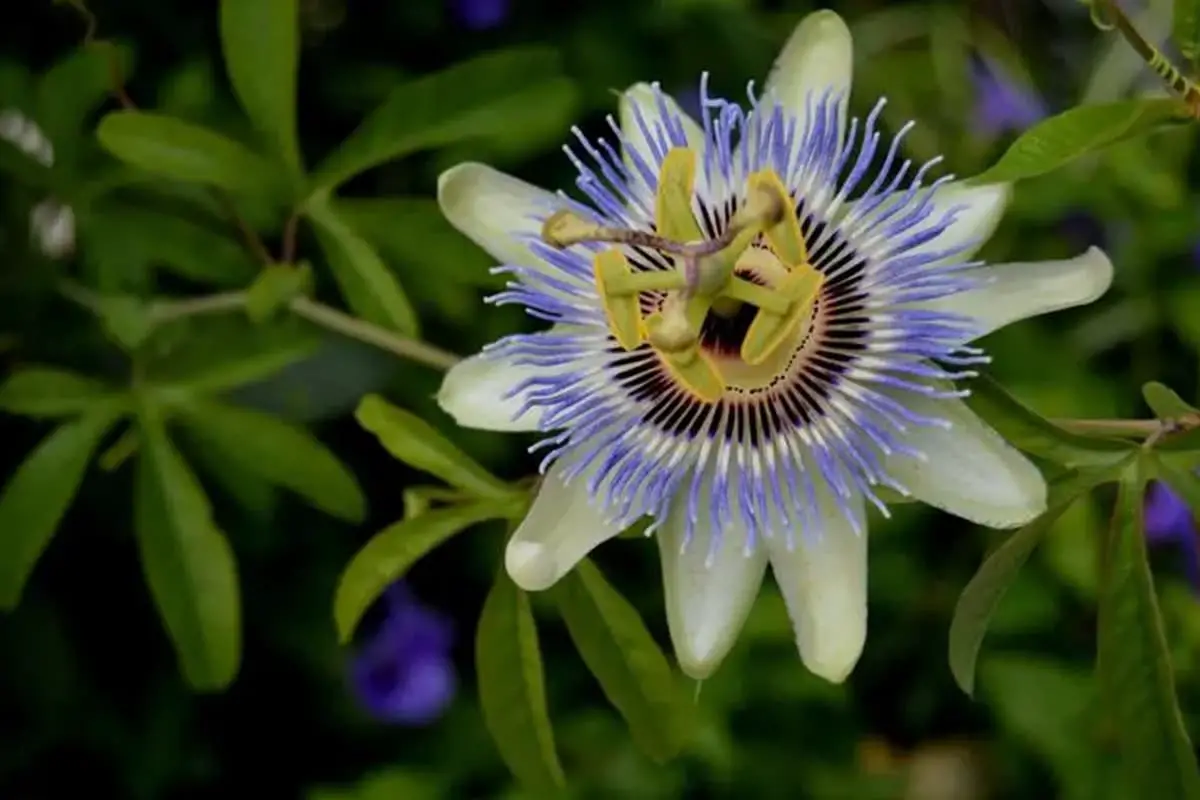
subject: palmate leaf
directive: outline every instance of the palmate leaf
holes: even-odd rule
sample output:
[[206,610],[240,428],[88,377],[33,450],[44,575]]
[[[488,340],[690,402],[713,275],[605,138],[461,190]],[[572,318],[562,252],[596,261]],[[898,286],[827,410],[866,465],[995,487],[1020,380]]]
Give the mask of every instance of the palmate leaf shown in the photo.
[[589,669],[600,683],[606,695],[625,719],[636,742],[653,759],[664,762],[676,756],[686,744],[692,722],[689,702],[683,695],[667,659],[643,623],[636,609],[609,584],[596,566],[586,559],[552,589],[554,599],[575,644]]
[[21,464],[0,493],[0,608],[7,610],[17,605],[29,576],[79,489],[94,451],[121,414],[119,405],[110,403],[96,405],[75,420],[63,424],[45,439]]
[[949,660],[951,671],[959,687],[970,696],[974,691],[976,664],[989,621],[1008,589],[1031,554],[1054,523],[1073,503],[1094,487],[1117,479],[1126,462],[1119,462],[1113,465],[1082,471],[1070,471],[1050,484],[1047,510],[1040,517],[1014,533],[988,556],[976,574],[965,588],[956,606],[949,631]]
[[543,670],[535,623],[527,595],[513,583],[501,567],[485,602],[477,628],[475,652],[479,694],[485,722],[506,764],[521,783],[540,797],[557,796],[565,786],[565,778],[555,747],[545,694]]
[[506,509],[493,503],[479,502],[446,507],[404,519],[384,529],[369,540],[345,568],[339,580],[334,600],[334,616],[339,638],[343,643],[350,640],[361,618],[387,587],[404,576],[408,569],[427,553],[453,536],[480,522],[504,516]]
[[113,155],[128,164],[165,178],[217,187],[235,193],[254,195],[278,195],[281,175],[272,162],[239,143],[219,133],[183,120],[151,112],[122,110],[108,113],[100,122],[97,133],[101,145]]
[[82,375],[55,367],[30,365],[16,369],[0,386],[0,409],[8,413],[34,417],[59,417],[81,413],[116,398],[117,390],[100,382]]
[[159,409],[145,402],[139,414],[139,431],[142,444],[137,469],[134,503],[135,529],[143,571],[178,656],[183,674],[190,685],[201,692],[224,689],[235,678],[241,659],[241,609],[236,565],[229,543],[214,522],[209,501],[195,475],[168,437]]
[[1037,123],[1018,138],[995,165],[971,180],[977,184],[1017,181],[1048,173],[1078,158],[1124,140],[1156,130],[1167,124],[1186,118],[1186,112],[1179,101],[1172,99],[1138,99],[1079,106]]
[[495,135],[511,136],[511,130],[526,113],[543,114],[547,103],[573,108],[577,100],[573,85],[562,76],[558,53],[544,48],[521,48],[487,54],[399,86],[318,169],[312,180],[312,195],[323,196],[358,173],[412,152]]
[[308,215],[314,225],[318,240],[329,267],[349,308],[366,320],[409,336],[418,335],[419,323],[415,311],[399,282],[373,247],[352,228],[331,205],[313,202],[308,206]]
[[1098,620],[1098,666],[1102,693],[1121,747],[1122,761],[1138,797],[1166,797],[1193,800],[1200,797],[1200,773],[1177,703],[1171,663],[1147,557],[1143,513],[1143,494],[1146,477],[1154,467],[1147,455],[1126,470],[1121,482],[1108,541]]
[[432,474],[476,497],[500,501],[517,499],[520,493],[493,476],[421,418],[405,410],[392,405],[378,395],[369,395],[360,402],[355,414],[356,419],[363,428],[376,436],[380,442],[393,456],[415,468]]
[[221,0],[219,18],[222,47],[226,70],[242,107],[258,129],[264,133],[281,154],[281,160],[298,176],[302,169],[296,127],[296,100],[300,39],[299,0]]
[[223,454],[225,458],[274,485],[291,490],[319,509],[348,522],[362,522],[366,512],[366,500],[353,473],[322,443],[301,426],[283,421],[271,415],[232,405],[199,398],[177,400],[172,406],[192,436]]

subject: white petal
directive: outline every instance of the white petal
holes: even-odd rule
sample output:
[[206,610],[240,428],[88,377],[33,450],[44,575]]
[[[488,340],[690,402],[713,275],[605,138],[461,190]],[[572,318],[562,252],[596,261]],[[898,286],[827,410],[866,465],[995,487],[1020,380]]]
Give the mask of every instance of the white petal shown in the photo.
[[525,400],[523,392],[514,396],[507,396],[523,381],[540,373],[536,368],[513,363],[512,357],[499,353],[485,352],[464,359],[447,372],[437,395],[438,405],[462,427],[505,432],[524,432],[536,430],[541,413],[536,406],[521,413]]
[[[765,572],[767,557],[763,548],[758,547],[748,557],[744,551],[742,531],[733,527],[722,529],[719,547],[709,564],[711,531],[697,525],[692,539],[684,549],[686,503],[678,502],[656,534],[659,545],[663,574],[668,628],[681,669],[687,675],[698,680],[706,678],[714,672],[732,647],[748,616]],[[700,507],[708,507],[705,499]]]
[[906,393],[895,398],[916,413],[949,421],[952,427],[948,429],[932,426],[911,426],[904,441],[925,455],[925,460],[896,455],[885,458],[885,469],[919,500],[969,520],[995,528],[1017,527],[1031,521],[1045,510],[1047,488],[1043,477],[1035,466],[959,400],[932,399]]
[[821,10],[810,14],[802,20],[789,38],[775,62],[764,86],[764,97],[774,96],[774,100],[797,119],[797,131],[804,131],[809,100],[820,100],[828,90],[842,94],[840,128],[843,134],[853,71],[853,45],[849,28],[839,15],[830,10]]
[[[630,87],[622,94],[619,106],[619,118],[622,134],[626,141],[637,150],[646,164],[656,171],[659,161],[653,156],[654,149],[646,135],[649,131],[653,136],[659,125],[668,131],[675,126],[664,119],[664,107],[667,114],[681,123],[688,145],[696,150],[698,156],[702,153],[704,145],[704,134],[699,124],[680,108],[673,98],[645,83],[639,83]],[[639,115],[643,125],[638,124]],[[665,149],[670,149],[669,140]]]
[[[934,192],[929,220],[936,221],[952,209],[956,209],[954,219],[938,237],[905,251],[906,254],[930,253],[954,251],[950,257],[933,261],[931,265],[950,261],[961,262],[970,260],[979,249],[995,232],[1011,196],[1010,184],[969,185],[963,182],[952,182],[943,185]],[[879,207],[880,212],[905,193],[902,189],[885,200]],[[849,203],[848,214],[854,216],[858,203]]]
[[1070,259],[1025,263],[1012,263],[982,267],[962,273],[967,276],[985,279],[987,284],[974,289],[921,304],[921,307],[972,317],[978,324],[978,337],[1025,318],[1093,302],[1105,293],[1112,283],[1113,265],[1103,250],[1093,247],[1081,255]]
[[595,547],[620,533],[620,527],[605,521],[587,488],[587,473],[578,476],[568,485],[561,480],[562,468],[556,464],[548,470],[529,511],[508,542],[505,560],[506,570],[516,584],[527,591],[547,589],[572,569]]
[[[819,530],[800,531],[793,534],[793,548],[789,551],[786,537],[779,531],[765,540],[773,573],[783,595],[793,626],[800,655],[807,668],[815,674],[836,684],[844,681],[857,663],[865,644],[867,625],[867,538],[864,502],[861,495],[841,504],[818,481],[818,496],[821,522]],[[845,514],[846,505],[850,508],[851,516]]]
[[452,225],[503,264],[540,267],[542,263],[528,248],[526,237],[540,235],[542,222],[550,213],[564,206],[564,201],[556,195],[482,164],[464,163],[443,172],[438,180],[438,201],[442,211]]

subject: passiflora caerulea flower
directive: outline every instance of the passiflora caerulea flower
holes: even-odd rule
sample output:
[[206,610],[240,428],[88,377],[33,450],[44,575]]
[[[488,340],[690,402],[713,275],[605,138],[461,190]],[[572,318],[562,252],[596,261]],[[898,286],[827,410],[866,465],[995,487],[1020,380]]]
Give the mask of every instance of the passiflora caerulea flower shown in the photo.
[[506,570],[527,591],[554,584],[592,549],[644,516],[660,547],[670,632],[683,671],[699,679],[710,674],[730,650],[769,564],[788,606],[802,660],[812,671],[834,682],[846,678],[861,653],[866,632],[867,505],[884,510],[881,486],[990,526],[1019,526],[1044,511],[1047,489],[1038,470],[967,408],[955,383],[986,358],[970,341],[1018,319],[1092,301],[1110,285],[1112,265],[1098,249],[1069,260],[985,266],[970,259],[999,223],[1009,188],[926,180],[933,163],[915,169],[898,151],[907,126],[889,143],[877,129],[882,100],[863,121],[846,121],[852,59],[851,36],[841,17],[826,10],[808,16],[792,34],[758,98],[751,87],[747,106],[711,97],[701,78],[701,120],[693,121],[654,85],[636,85],[624,94],[611,141],[578,139],[568,150],[586,203],[555,195],[479,164],[461,164],[441,176],[438,200],[451,223],[498,259],[513,280],[493,301],[518,304],[553,326],[545,332],[505,337],[449,371],[439,394],[440,405],[462,425],[500,431],[544,431],[544,477],[530,511],[507,545]]
[[374,716],[384,721],[413,725],[426,725],[441,716],[453,698],[456,688],[456,674],[450,655],[453,637],[450,621],[435,611],[420,604],[403,583],[392,584],[384,595],[385,616],[377,631],[351,661],[350,672],[352,687],[361,705]]

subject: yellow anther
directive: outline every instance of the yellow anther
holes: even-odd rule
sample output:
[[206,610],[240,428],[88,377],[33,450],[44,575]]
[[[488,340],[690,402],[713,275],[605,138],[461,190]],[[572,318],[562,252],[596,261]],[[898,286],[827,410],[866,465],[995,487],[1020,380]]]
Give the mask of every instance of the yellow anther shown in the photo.
[[619,345],[627,351],[635,349],[645,340],[645,328],[638,294],[614,294],[609,287],[629,278],[631,270],[625,255],[620,250],[610,249],[596,254],[594,261],[594,277],[609,327]]
[[795,207],[790,195],[775,171],[769,169],[754,173],[748,180],[748,197],[771,197],[778,204],[779,216],[763,231],[777,257],[790,268],[808,262],[806,243],[797,217]]
[[676,147],[668,151],[660,167],[655,209],[657,233],[664,238],[681,243],[693,242],[703,238],[703,234],[693,214],[692,203],[695,182],[696,156],[694,151],[685,147]]
[[771,356],[807,317],[813,309],[825,276],[808,264],[801,264],[793,269],[775,288],[778,295],[788,302],[788,310],[782,314],[773,313],[765,308],[760,309],[743,340],[740,353],[743,362],[750,365],[761,364]]

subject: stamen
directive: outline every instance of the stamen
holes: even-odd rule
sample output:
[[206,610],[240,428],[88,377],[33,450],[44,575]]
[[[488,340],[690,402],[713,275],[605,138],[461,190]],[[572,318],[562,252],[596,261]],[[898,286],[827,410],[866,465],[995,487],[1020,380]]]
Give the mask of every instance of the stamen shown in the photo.
[[814,305],[824,280],[824,275],[808,264],[801,264],[792,270],[776,287],[777,296],[787,303],[784,313],[777,313],[762,306],[747,332],[740,351],[741,357],[746,364],[755,365],[764,362],[802,322]]
[[793,267],[807,263],[808,257],[806,243],[798,221],[794,204],[789,202],[790,196],[776,172],[770,168],[755,173],[749,177],[749,195],[769,196],[778,199],[779,219],[765,230],[765,234],[775,254],[786,266]]
[[693,214],[692,207],[695,179],[695,151],[684,147],[676,147],[667,152],[660,169],[658,190],[656,196],[656,224],[659,235],[681,243],[703,240],[704,236]]
[[627,351],[635,350],[644,340],[646,334],[638,295],[634,293],[613,293],[608,286],[628,281],[632,276],[628,260],[620,250],[610,249],[596,254],[593,264],[597,288],[610,329],[620,346]]

